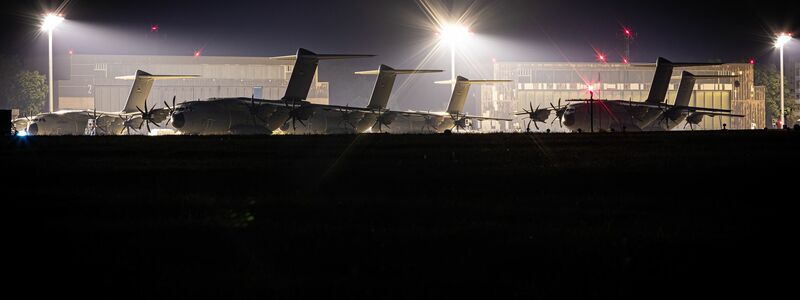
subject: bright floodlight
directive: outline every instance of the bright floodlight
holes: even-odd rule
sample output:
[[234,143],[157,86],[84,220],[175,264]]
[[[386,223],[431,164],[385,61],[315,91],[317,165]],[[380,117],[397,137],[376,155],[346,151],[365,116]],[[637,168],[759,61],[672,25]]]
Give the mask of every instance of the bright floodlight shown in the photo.
[[781,33],[777,38],[775,43],[775,47],[777,48],[781,48],[792,39],[792,38],[791,34],[785,33]]
[[63,16],[58,15],[54,14],[50,13],[52,14],[47,14],[44,18],[41,25],[41,30],[46,32],[55,29],[58,25],[64,21],[64,20]]
[[447,24],[440,28],[439,34],[442,40],[449,43],[457,43],[464,40],[471,35],[469,28],[463,25],[459,24]]

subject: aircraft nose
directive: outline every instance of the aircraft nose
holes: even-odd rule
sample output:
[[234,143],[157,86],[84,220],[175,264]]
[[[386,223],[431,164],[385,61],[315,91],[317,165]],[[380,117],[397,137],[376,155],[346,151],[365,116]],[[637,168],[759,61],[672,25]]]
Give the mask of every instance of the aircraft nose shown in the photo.
[[563,123],[566,126],[572,126],[575,122],[575,115],[572,113],[567,112],[566,114],[565,112]]
[[28,134],[33,135],[37,135],[39,129],[37,124],[35,123],[30,123],[27,130]]
[[183,113],[177,113],[172,116],[172,121],[173,127],[177,128],[175,129],[180,129],[184,127],[186,123],[185,116],[184,117]]

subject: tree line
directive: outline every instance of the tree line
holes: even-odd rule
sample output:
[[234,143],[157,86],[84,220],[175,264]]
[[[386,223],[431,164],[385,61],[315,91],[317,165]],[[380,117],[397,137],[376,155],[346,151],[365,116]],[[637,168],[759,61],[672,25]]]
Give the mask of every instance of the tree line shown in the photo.
[[35,70],[27,70],[20,59],[15,56],[0,56],[0,108],[7,109],[19,109],[21,114],[30,115],[34,115],[40,113],[45,105],[48,94],[48,83],[45,75]]
[[[770,123],[774,120],[778,120],[780,116],[780,85],[781,81],[779,69],[773,64],[760,64],[755,67],[754,82],[756,86],[765,86],[765,107],[767,122]],[[790,126],[794,121],[793,116],[800,111],[795,98],[790,92],[790,86],[789,77],[794,75],[785,69],[784,88],[785,98],[784,105],[785,109],[784,113],[787,118],[786,123]]]

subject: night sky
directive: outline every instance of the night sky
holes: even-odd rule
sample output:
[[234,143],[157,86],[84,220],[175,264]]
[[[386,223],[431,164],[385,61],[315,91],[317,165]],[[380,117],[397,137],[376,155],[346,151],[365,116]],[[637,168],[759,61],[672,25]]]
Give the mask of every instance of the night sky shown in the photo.
[[[346,91],[369,93],[371,78],[358,78],[351,75],[353,71],[372,68],[382,63],[402,68],[417,66],[435,38],[434,33],[426,27],[426,17],[415,0],[237,1],[104,1],[72,0],[65,10],[68,21],[56,34],[56,53],[64,54],[71,49],[80,54],[145,54],[190,55],[197,49],[202,49],[204,55],[239,56],[267,56],[291,54],[300,46],[322,53],[347,52],[377,54],[378,58],[355,61],[322,63],[320,70],[322,79],[332,83],[332,102],[342,104],[341,97],[352,97]],[[478,21],[472,26],[475,36],[469,48],[472,63],[458,72],[473,78],[491,76],[491,60],[566,61],[595,61],[595,49],[608,55],[610,62],[620,62],[623,48],[621,28],[628,25],[638,36],[632,48],[632,62],[654,62],[659,55],[675,61],[705,61],[716,59],[728,62],[742,62],[752,57],[759,63],[777,63],[777,52],[772,47],[772,32],[781,31],[799,32],[800,16],[787,9],[791,1],[773,1],[757,4],[743,4],[732,1],[560,1],[508,0],[493,1],[435,1],[458,13],[472,2],[476,2]],[[4,3],[2,21],[3,29],[1,53],[20,55],[34,68],[43,68],[46,57],[46,36],[38,34],[36,16],[47,7],[57,7],[60,1],[34,1],[10,4]],[[448,56],[443,52],[435,55],[425,67],[449,69]],[[794,41],[787,49],[787,59],[794,62],[800,56],[800,43]],[[449,78],[449,73],[425,77],[423,84]],[[447,97],[448,89],[437,90],[435,97]],[[158,33],[149,33],[152,25],[159,25]],[[347,88],[355,82],[360,86],[355,89]]]

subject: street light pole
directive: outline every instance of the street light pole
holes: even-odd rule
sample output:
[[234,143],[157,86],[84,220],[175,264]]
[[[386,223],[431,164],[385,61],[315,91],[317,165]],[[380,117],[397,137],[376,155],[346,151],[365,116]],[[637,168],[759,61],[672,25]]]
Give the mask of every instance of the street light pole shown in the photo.
[[781,96],[780,117],[781,127],[783,128],[785,125],[785,117],[784,110],[785,112],[784,101],[784,93],[785,89],[784,84],[784,49],[783,45],[781,45],[780,50],[780,86]]
[[590,86],[589,91],[590,95],[590,99],[589,103],[590,107],[590,132],[594,134],[594,98],[593,100],[594,93],[593,86]]
[[451,43],[450,47],[451,49],[451,74],[452,88],[451,92],[455,90],[456,82],[456,66],[455,62],[456,58],[456,48],[455,43]]
[[438,29],[440,41],[449,44],[450,49],[452,91],[455,90],[457,75],[456,77],[456,48],[469,37],[471,33],[468,27],[461,24],[456,23],[452,24],[444,24]]
[[49,108],[48,112],[54,112],[54,100],[53,67],[53,29],[49,29],[48,32],[49,56],[49,69],[48,74],[49,94],[48,92],[49,98]]
[[53,60],[53,31],[64,19],[62,15],[61,15],[51,13],[44,16],[41,26],[41,30],[48,32],[48,48],[49,68],[48,72],[49,88],[49,112],[54,112],[54,103]]
[[780,119],[781,129],[785,124],[785,117],[784,110],[785,112],[784,101],[785,96],[784,77],[784,47],[792,38],[791,34],[787,33],[782,33],[778,35],[775,43],[775,47],[779,48],[780,52],[780,97],[781,101],[780,112]]

